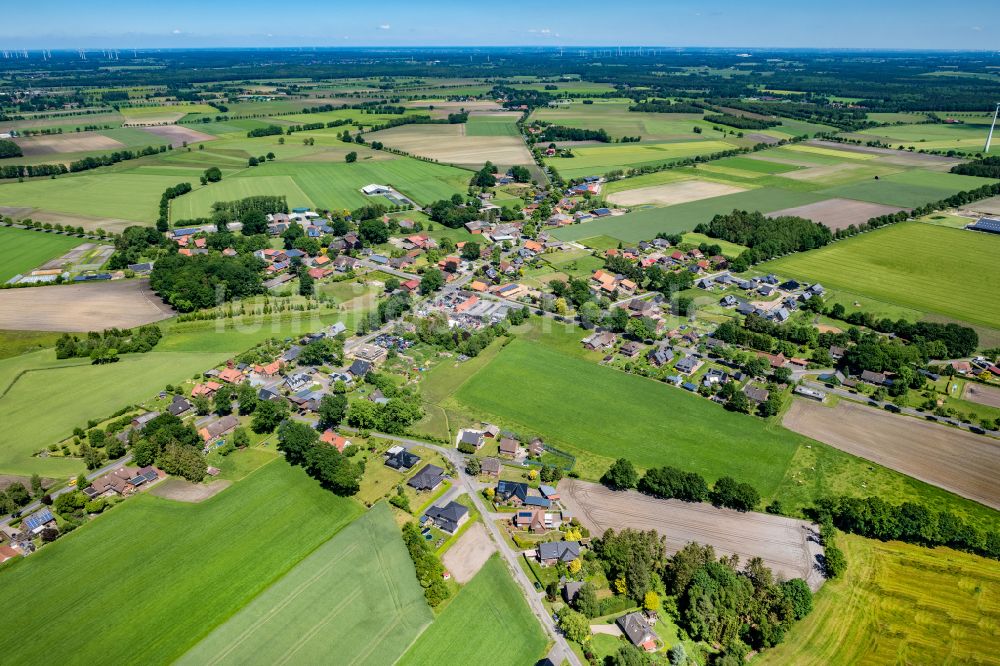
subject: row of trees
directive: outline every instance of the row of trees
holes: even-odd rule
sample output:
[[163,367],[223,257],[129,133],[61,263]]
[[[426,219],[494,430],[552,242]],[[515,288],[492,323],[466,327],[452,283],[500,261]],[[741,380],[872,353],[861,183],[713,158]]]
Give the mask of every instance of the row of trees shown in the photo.
[[[192,191],[192,187],[190,183],[184,182],[167,188],[161,196],[156,227],[159,232],[166,232],[169,227],[169,206],[172,199],[176,198]],[[221,180],[221,171],[219,177]]]
[[956,165],[951,168],[951,173],[983,177],[1000,179],[1000,156],[990,156],[982,159]]
[[841,530],[884,541],[897,540],[927,546],[946,546],[995,559],[1000,559],[1000,530],[982,530],[967,523],[949,511],[935,511],[917,502],[904,502],[896,506],[877,497],[861,498],[842,496],[818,500],[815,510],[815,518],[821,522],[829,520]]
[[417,579],[424,590],[424,595],[427,602],[431,607],[436,607],[451,595],[443,578],[444,568],[441,562],[421,533],[418,525],[413,522],[409,522],[402,526],[402,536],[414,566]]
[[694,472],[688,472],[669,466],[649,469],[640,479],[631,461],[625,458],[620,458],[614,462],[601,479],[601,483],[614,490],[626,490],[635,487],[641,492],[663,499],[677,499],[690,502],[703,502],[709,500],[715,505],[743,511],[753,510],[761,500],[759,493],[750,484],[739,482],[729,476],[719,477],[711,491],[703,476]]
[[668,113],[681,113],[702,114],[703,110],[702,108],[693,104],[682,102],[674,102],[664,99],[652,99],[639,102],[629,107],[629,112]]
[[707,114],[704,118],[705,121],[733,127],[739,129],[761,130],[782,125],[780,120],[767,120],[734,115],[726,113],[722,114]]
[[166,145],[157,147],[150,146],[142,149],[134,150],[124,150],[100,156],[90,156],[71,162],[68,167],[64,164],[8,165],[0,166],[0,178],[7,179],[30,177],[52,176],[85,171],[147,156],[166,152],[173,147]]

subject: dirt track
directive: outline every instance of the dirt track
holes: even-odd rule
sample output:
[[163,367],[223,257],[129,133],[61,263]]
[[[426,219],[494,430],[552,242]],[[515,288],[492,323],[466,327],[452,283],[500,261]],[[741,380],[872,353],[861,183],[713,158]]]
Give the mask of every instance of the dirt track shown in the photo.
[[797,216],[821,223],[834,231],[847,227],[852,224],[866,223],[870,218],[898,212],[900,208],[896,207],[848,199],[833,198],[815,203],[776,211],[766,214],[771,218],[783,216]]
[[616,492],[597,484],[565,478],[559,485],[562,503],[596,536],[611,528],[653,529],[665,536],[668,553],[674,553],[691,541],[714,546],[717,555],[738,554],[742,563],[758,555],[779,577],[788,578],[803,577],[814,591],[822,585],[823,578],[816,559],[823,549],[811,536],[819,533],[806,521],[759,513],[745,513],[714,507],[708,504],[656,499],[634,491]]
[[490,557],[496,550],[495,544],[490,538],[481,523],[476,523],[467,529],[443,556],[442,560],[445,567],[458,583],[465,583],[472,579]]
[[1000,509],[1000,443],[991,438],[902,415],[895,415],[844,400],[831,408],[810,400],[796,399],[782,422],[791,430],[826,443],[848,453],[861,457],[996,509]]
[[25,330],[83,332],[111,327],[129,328],[169,318],[175,313],[149,289],[148,280],[120,280],[93,283],[0,290],[0,330]]
[[707,181],[689,180],[617,192],[607,196],[608,201],[623,206],[630,206],[646,203],[653,203],[666,206],[690,202],[725,195],[743,192],[744,188]]

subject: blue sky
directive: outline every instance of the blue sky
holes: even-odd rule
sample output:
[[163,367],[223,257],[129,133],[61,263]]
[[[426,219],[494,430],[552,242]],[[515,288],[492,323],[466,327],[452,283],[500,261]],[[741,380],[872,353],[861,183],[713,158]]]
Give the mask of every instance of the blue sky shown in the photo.
[[47,48],[261,46],[618,45],[857,48],[912,49],[1000,49],[1000,1],[996,0],[841,0],[837,2],[806,0],[601,0],[539,0],[535,2],[494,1],[490,3],[448,0],[380,0],[373,2],[302,0],[281,4],[270,0],[172,0],[163,3],[128,0],[49,0],[7,12],[0,24],[0,48]]

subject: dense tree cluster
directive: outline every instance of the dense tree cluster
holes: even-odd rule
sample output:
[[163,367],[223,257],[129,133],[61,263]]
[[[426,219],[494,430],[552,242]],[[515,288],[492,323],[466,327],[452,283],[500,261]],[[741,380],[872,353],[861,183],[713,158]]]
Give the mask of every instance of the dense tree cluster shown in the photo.
[[717,215],[706,225],[702,223],[695,228],[696,232],[749,247],[733,263],[732,269],[739,272],[746,269],[752,264],[791,252],[796,252],[819,248],[829,243],[834,237],[827,226],[799,217],[789,216],[770,218],[757,211],[752,212],[735,210],[731,214]]
[[301,466],[325,488],[338,495],[349,496],[357,493],[360,487],[360,480],[364,472],[364,460],[355,462],[352,456],[340,452],[334,447],[320,440],[318,432],[307,424],[291,420],[284,420],[278,428],[278,450],[282,452],[289,464]]
[[567,127],[558,125],[548,125],[537,137],[539,141],[549,142],[562,141],[595,141],[605,143],[611,142],[612,139],[603,128],[596,130]]
[[[234,201],[212,203],[212,219],[217,222],[229,222],[238,220],[243,221],[245,216],[252,211],[263,215],[288,212],[288,204],[285,196],[271,195],[257,195]],[[263,230],[255,229],[251,233],[261,233],[266,230],[266,219]]]
[[152,350],[162,337],[162,330],[157,325],[146,325],[135,329],[125,330],[114,328],[106,329],[102,332],[92,331],[82,338],[74,334],[64,333],[56,342],[56,358],[87,357],[94,358],[94,354],[113,350],[115,354],[134,353],[145,353]]
[[21,148],[14,141],[7,139],[0,139],[0,159],[15,157],[22,157],[23,155]]
[[416,523],[410,522],[403,525],[402,530],[402,535],[415,569],[416,577],[423,588],[426,601],[432,607],[436,607],[449,597],[449,590],[443,579],[444,567],[422,534],[419,527]]
[[450,351],[470,357],[475,357],[497,337],[506,334],[510,326],[504,322],[491,325],[475,331],[456,327],[449,327],[447,316],[439,312],[433,312],[417,321],[416,335],[420,341]]
[[711,105],[736,109],[766,116],[779,115],[804,121],[829,125],[848,130],[862,129],[875,124],[866,120],[866,110],[830,105],[825,99],[819,98],[813,101],[808,101],[803,98],[795,100],[768,101],[727,98],[714,98],[708,100]]
[[206,473],[207,465],[201,451],[204,443],[192,424],[184,422],[179,418],[168,413],[162,413],[148,422],[141,432],[140,438],[132,444],[133,460],[140,467],[155,464],[169,474],[181,476],[191,481],[201,481]]
[[[167,231],[169,224],[169,205],[171,200],[190,192],[192,188],[191,184],[184,182],[167,188],[161,196],[159,207],[158,218],[156,224],[157,230],[161,232]],[[221,180],[221,171],[219,177]]]
[[640,479],[630,460],[622,458],[615,461],[601,478],[601,482],[613,490],[623,490],[635,488],[642,492],[661,499],[678,499],[690,502],[700,502],[709,501],[718,506],[744,511],[754,510],[759,503],[761,498],[758,492],[749,484],[741,482],[727,476],[721,477],[716,481],[712,490],[700,474],[693,472],[687,472],[671,466],[648,469]]
[[150,276],[150,286],[166,302],[182,313],[214,306],[222,302],[254,295],[264,292],[261,276],[262,262],[251,255],[228,257],[220,255],[202,255],[188,256],[173,254],[162,257],[156,262]]
[[736,556],[716,560],[713,547],[690,543],[668,560],[662,571],[667,593],[676,596],[680,626],[695,640],[721,646],[723,653],[712,658],[715,664],[741,664],[751,651],[763,649],[779,644],[794,623],[808,615],[812,609],[812,594],[805,582],[798,578],[779,583],[760,558],[751,558],[741,570]]
[[419,396],[410,389],[397,387],[388,376],[373,372],[366,375],[366,382],[376,386],[389,401],[381,404],[365,399],[360,399],[351,403],[346,416],[347,423],[353,427],[364,430],[371,430],[399,435],[406,433],[410,426],[424,416]]
[[438,222],[450,228],[459,228],[469,222],[479,219],[479,208],[474,205],[466,205],[461,196],[456,194],[451,200],[440,200],[431,204],[429,217],[432,221]]
[[112,270],[121,270],[132,264],[139,262],[141,257],[148,254],[151,248],[166,248],[168,243],[165,237],[152,227],[144,226],[130,226],[125,228],[119,237],[115,239],[115,251],[109,260],[108,268]]
[[965,163],[958,164],[951,168],[951,173],[974,176],[1000,179],[1000,156],[989,156],[984,158]]

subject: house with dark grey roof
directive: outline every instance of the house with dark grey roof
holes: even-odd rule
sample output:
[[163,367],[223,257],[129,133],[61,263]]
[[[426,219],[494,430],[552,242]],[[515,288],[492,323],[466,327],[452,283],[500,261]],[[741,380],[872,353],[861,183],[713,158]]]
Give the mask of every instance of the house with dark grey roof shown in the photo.
[[576,581],[566,582],[562,590],[562,595],[567,604],[572,604],[581,589],[585,583]]
[[459,527],[467,521],[469,513],[468,508],[456,502],[452,501],[443,506],[433,506],[425,512],[425,517],[437,527],[446,533],[453,534],[457,531]]
[[413,453],[404,449],[391,454],[386,458],[385,465],[399,471],[407,471],[420,462],[420,457]]
[[675,369],[679,372],[686,374],[690,374],[696,370],[699,364],[699,360],[693,356],[685,356],[675,363]]
[[568,563],[580,557],[580,543],[577,541],[564,541],[560,542],[551,542],[538,544],[536,551],[536,557],[543,566],[548,566],[553,565],[560,561],[566,563]]
[[416,473],[407,483],[410,486],[417,490],[424,491],[433,491],[444,481],[445,473],[443,469],[433,464],[427,464]]
[[885,385],[887,380],[887,376],[883,373],[873,372],[868,370],[864,370],[861,375],[861,379],[866,382],[877,385]]
[[632,644],[648,652],[655,651],[658,639],[657,635],[651,628],[643,615],[638,612],[632,612],[617,619],[616,624]]
[[462,431],[459,440],[459,444],[465,444],[473,446],[477,449],[483,446],[485,440],[484,433],[480,431],[466,429]]
[[372,363],[370,362],[359,359],[355,359],[347,371],[355,377],[362,377],[368,374],[372,368]]
[[498,477],[502,469],[502,464],[500,460],[496,458],[484,458],[481,463],[481,474]]
[[650,363],[656,367],[660,367],[670,362],[674,357],[674,353],[672,349],[666,348],[654,348],[648,352],[647,357]]
[[965,226],[965,228],[969,230],[978,231],[989,233],[1000,234],[1000,219],[982,217],[974,223]]
[[759,404],[767,401],[769,397],[769,391],[762,388],[746,386],[743,391],[750,401],[754,403]]
[[529,494],[529,486],[525,483],[512,481],[500,480],[497,484],[495,496],[496,501],[501,503],[508,502],[516,506],[523,505]]
[[171,415],[179,417],[192,409],[193,405],[183,395],[174,395],[173,399],[167,410]]
[[22,520],[22,530],[33,534],[38,534],[47,526],[55,524],[55,519],[49,508],[44,507]]

